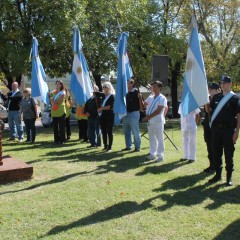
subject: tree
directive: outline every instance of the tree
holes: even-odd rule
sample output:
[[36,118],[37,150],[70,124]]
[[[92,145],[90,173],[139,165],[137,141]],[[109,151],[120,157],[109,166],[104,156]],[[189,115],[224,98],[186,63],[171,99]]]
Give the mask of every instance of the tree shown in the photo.
[[227,74],[231,76],[238,81],[240,81],[239,77],[240,53],[239,42],[240,44],[240,2],[237,0],[218,0],[214,1],[206,0],[194,0],[194,5],[196,18],[198,21],[199,31],[203,36],[206,41],[202,41],[203,53],[205,61],[205,65],[208,78],[211,81],[216,81],[220,80],[220,74]]
[[4,0],[0,4],[0,70],[4,73],[8,83],[8,87],[11,88],[11,82],[15,79],[20,83],[22,74],[28,74],[31,68],[30,65],[29,57],[32,41],[32,35],[37,36],[40,46],[40,53],[43,64],[46,68],[47,72],[50,76],[63,74],[70,70],[72,61],[71,46],[71,29],[73,26],[75,21],[81,18],[77,11],[81,10],[81,6],[78,1],[70,1],[60,0],[56,1],[38,0],[29,1],[25,0],[20,1]]

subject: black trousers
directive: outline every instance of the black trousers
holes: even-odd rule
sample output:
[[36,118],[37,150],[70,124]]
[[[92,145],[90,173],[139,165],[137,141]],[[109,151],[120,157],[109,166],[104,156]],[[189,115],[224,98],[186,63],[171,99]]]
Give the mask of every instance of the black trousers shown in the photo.
[[[204,125],[204,139],[206,143],[208,155],[209,162],[210,164],[210,168],[212,168],[213,170],[214,166],[214,165],[212,153],[212,140],[211,140],[212,138],[211,129],[209,125]],[[205,124],[209,124],[208,121],[207,123],[203,123]]]
[[108,149],[111,149],[112,148],[113,138],[113,128],[114,118],[108,119],[103,119],[105,118],[101,119],[100,118],[100,123],[102,134],[103,141],[104,147],[108,147]]
[[25,126],[27,138],[27,141],[35,142],[36,131],[35,124],[36,119],[34,118],[30,119],[23,119]]
[[88,120],[86,119],[80,119],[82,120],[78,120],[79,136],[79,140],[82,140],[87,141],[88,139],[88,133],[87,135],[88,127]]
[[70,122],[70,116],[66,118],[65,119],[66,134],[66,135],[69,140],[71,135]]
[[211,131],[212,137],[212,144],[213,158],[216,171],[219,171],[222,167],[222,160],[223,152],[224,152],[226,167],[226,171],[231,173],[234,169],[233,157],[234,155],[235,148],[233,143],[233,139],[234,129],[232,128],[224,128],[212,127]]
[[54,142],[57,143],[59,142],[62,143],[66,141],[65,132],[65,113],[63,116],[59,117],[53,117],[53,121],[54,137]]

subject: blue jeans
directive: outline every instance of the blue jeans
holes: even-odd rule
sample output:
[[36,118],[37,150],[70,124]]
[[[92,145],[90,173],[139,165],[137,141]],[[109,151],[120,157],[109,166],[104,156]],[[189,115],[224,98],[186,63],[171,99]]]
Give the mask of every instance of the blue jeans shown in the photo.
[[10,138],[16,138],[17,134],[19,140],[23,139],[24,134],[23,129],[22,123],[19,116],[19,111],[9,111],[8,114],[8,122],[10,130]]
[[92,146],[101,146],[101,135],[100,126],[100,122],[99,118],[93,118],[89,117],[88,120],[88,134],[89,140]]
[[138,149],[142,148],[141,147],[141,140],[139,126],[139,121],[140,115],[139,111],[135,111],[133,112],[129,112],[128,111],[127,116],[123,117],[122,121],[123,125],[123,130],[125,137],[125,141],[127,149],[128,148],[132,148],[132,133],[133,135],[135,148]]

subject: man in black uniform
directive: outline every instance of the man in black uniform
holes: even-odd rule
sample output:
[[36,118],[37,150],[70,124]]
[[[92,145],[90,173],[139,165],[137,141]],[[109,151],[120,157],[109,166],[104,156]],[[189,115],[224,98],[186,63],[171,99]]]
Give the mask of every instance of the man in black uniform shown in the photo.
[[[204,139],[206,143],[208,155],[209,163],[209,167],[206,168],[205,167],[204,172],[209,173],[215,173],[213,160],[212,153],[211,134],[211,129],[209,125],[210,114],[209,111],[209,103],[204,106],[204,113],[205,117],[203,123],[204,135]],[[219,86],[217,83],[211,82],[213,83],[209,83],[208,87],[209,93],[209,99],[211,102],[212,97],[216,94],[219,93]]]
[[240,124],[240,98],[235,94],[231,90],[232,81],[230,77],[224,76],[221,81],[221,85],[222,93],[216,94],[213,97],[210,103],[211,116],[211,120],[210,124],[212,133],[212,145],[213,157],[216,173],[214,177],[208,181],[212,184],[221,180],[222,164],[222,156],[224,150],[225,160],[226,165],[227,177],[226,186],[232,186],[232,173],[234,169],[233,157],[235,149],[234,145],[237,141],[239,132]]

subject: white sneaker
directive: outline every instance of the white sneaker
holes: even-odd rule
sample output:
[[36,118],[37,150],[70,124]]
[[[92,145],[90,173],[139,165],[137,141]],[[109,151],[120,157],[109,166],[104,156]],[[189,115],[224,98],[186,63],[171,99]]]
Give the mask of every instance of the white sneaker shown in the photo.
[[158,157],[157,162],[159,163],[163,161],[163,158]]
[[149,154],[146,158],[148,160],[153,160],[157,158],[157,157],[158,156]]

